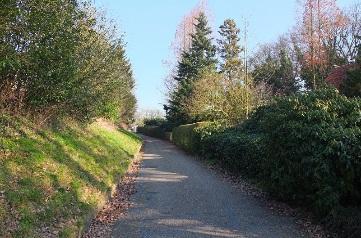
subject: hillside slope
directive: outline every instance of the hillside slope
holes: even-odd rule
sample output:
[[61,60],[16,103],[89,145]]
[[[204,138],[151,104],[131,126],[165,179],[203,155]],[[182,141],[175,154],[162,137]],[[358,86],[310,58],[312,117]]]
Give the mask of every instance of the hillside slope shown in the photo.
[[126,171],[131,160],[141,147],[141,139],[131,133],[117,129],[112,125],[104,121],[98,121],[86,126],[70,121],[62,122],[47,128],[39,128],[34,124],[25,119],[17,119],[2,115],[0,119],[0,237],[75,237],[83,227],[86,221],[98,207],[102,206],[119,179]]

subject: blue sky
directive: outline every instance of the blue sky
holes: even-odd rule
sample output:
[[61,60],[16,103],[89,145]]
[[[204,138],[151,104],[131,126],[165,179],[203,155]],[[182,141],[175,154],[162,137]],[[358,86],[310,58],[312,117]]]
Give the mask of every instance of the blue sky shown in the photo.
[[[136,81],[136,94],[138,101],[138,109],[157,109],[162,110],[162,106],[165,102],[164,91],[164,79],[168,71],[162,61],[168,58],[170,54],[170,45],[173,39],[177,27],[183,16],[189,12],[193,7],[197,5],[198,0],[94,0],[96,6],[105,10],[109,18],[113,19],[118,26],[121,32],[125,32],[125,40],[127,43],[127,53],[132,63]],[[296,0],[209,0],[208,4],[213,16],[212,27],[215,31],[227,17],[235,19],[240,27],[243,23],[242,19],[247,18],[249,25],[249,40],[250,48],[254,49],[260,44],[274,41],[279,36],[289,30],[295,25],[296,21],[298,5]],[[356,0],[338,0],[338,4],[341,8],[351,5]]]

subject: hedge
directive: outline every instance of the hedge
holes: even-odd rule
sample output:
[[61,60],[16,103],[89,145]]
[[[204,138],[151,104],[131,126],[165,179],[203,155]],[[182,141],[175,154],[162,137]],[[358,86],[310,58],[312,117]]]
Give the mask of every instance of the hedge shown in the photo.
[[199,146],[200,140],[198,136],[194,131],[194,129],[200,125],[200,123],[194,123],[196,124],[192,124],[184,125],[174,128],[172,132],[172,140],[174,144],[175,144],[186,151],[190,153],[195,153],[199,150]]
[[144,121],[144,125],[147,126],[160,126],[166,123],[166,119],[158,117],[154,117],[156,118],[146,118]]
[[189,153],[196,154],[201,154],[202,147],[203,141],[214,134],[218,134],[224,131],[227,127],[225,122],[221,121],[216,121],[214,122],[200,122],[192,124],[182,125],[177,127],[173,129],[172,134],[172,140],[174,144],[175,144]]
[[[286,201],[293,201],[304,206],[309,206],[319,217],[328,217],[328,221],[333,230],[342,231],[342,237],[361,237],[361,230],[359,222],[361,218],[361,118],[361,98],[349,99],[341,95],[336,90],[323,90],[320,91],[276,99],[274,103],[259,109],[240,127],[209,137],[202,142],[201,151],[205,157],[216,159],[231,170],[257,179],[273,194]],[[350,210],[359,211],[350,213]]]
[[325,214],[342,205],[352,205],[357,206],[361,205],[361,99],[349,99],[340,95],[336,90],[323,90],[302,95],[279,99],[273,104],[259,110],[255,116],[258,127],[265,137],[265,150],[267,157],[264,161],[264,167],[267,172],[263,178],[272,192],[287,200],[291,199],[309,204],[320,214]]
[[203,157],[217,161],[233,172],[254,178],[274,195],[283,200],[291,201],[310,208],[320,217],[327,217],[334,220],[338,230],[343,230],[344,237],[361,237],[360,227],[357,223],[361,217],[351,217],[350,213],[344,211],[353,207],[356,211],[361,211],[361,98],[349,99],[341,95],[335,90],[328,89],[286,97],[279,98],[269,105],[260,108],[253,113],[250,118],[236,128],[228,128],[220,127],[218,131],[208,124],[200,123],[178,127],[173,132],[173,140],[176,144],[190,152],[199,154]]
[[265,156],[264,153],[264,148],[263,137],[258,134],[250,134],[244,133],[234,130],[208,137],[203,140],[201,146],[201,155],[206,158],[217,162],[230,171],[234,173],[255,177],[261,173],[263,160]]
[[139,127],[137,128],[137,132],[148,136],[165,140],[169,140],[170,141],[173,133],[165,131],[164,129],[159,126],[145,126],[143,127]]
[[270,105],[261,108],[254,113],[248,121],[240,128],[214,135],[203,141],[201,149],[203,156],[219,160],[233,170],[252,175],[262,181],[272,193],[285,200],[292,200],[306,204],[310,204],[318,214],[327,214],[332,210],[343,205],[361,206],[361,103],[361,99],[349,99],[332,90],[324,90],[295,96],[280,98]]

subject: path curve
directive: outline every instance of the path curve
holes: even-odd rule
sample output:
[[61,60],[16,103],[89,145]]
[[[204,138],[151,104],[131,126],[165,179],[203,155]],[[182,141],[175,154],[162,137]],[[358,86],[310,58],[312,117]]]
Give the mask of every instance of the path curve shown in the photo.
[[293,218],[273,214],[261,201],[236,189],[232,184],[222,179],[203,165],[168,142],[148,137],[144,137],[145,144],[144,149],[144,156],[139,176],[136,181],[137,193],[131,198],[134,205],[129,211],[127,216],[116,222],[113,228],[112,237],[142,238],[165,237],[163,238],[178,237],[255,237],[276,238],[307,237],[298,228]]

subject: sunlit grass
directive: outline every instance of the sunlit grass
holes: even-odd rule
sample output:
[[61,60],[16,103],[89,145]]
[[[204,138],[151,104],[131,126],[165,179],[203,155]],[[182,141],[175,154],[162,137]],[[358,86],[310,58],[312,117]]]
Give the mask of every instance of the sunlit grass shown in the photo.
[[141,141],[138,137],[126,131],[118,130],[113,127],[105,126],[104,123],[96,122],[88,126],[83,126],[71,121],[61,123],[48,129],[38,129],[28,120],[0,117],[0,236],[27,237],[37,237],[40,230],[47,227],[53,231],[57,231],[59,236],[63,237],[76,236],[79,229],[83,224],[84,219],[95,209],[101,206],[121,175],[125,172],[132,158],[140,149]]

